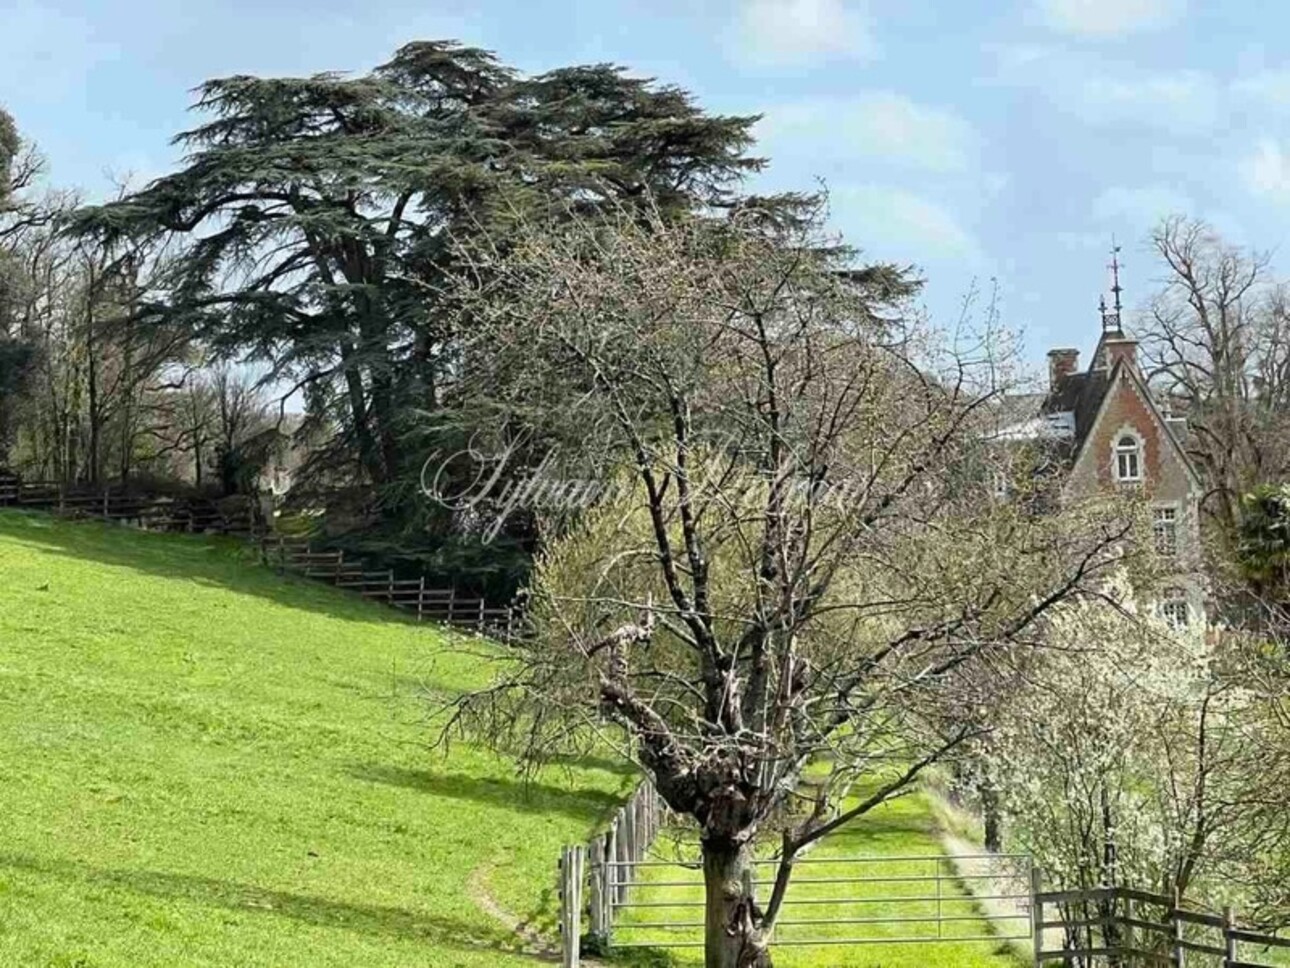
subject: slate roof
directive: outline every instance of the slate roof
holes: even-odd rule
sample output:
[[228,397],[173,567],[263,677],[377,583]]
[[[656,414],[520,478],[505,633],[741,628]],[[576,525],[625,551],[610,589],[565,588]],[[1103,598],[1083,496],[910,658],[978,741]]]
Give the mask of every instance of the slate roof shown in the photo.
[[1077,453],[1091,430],[1098,412],[1110,386],[1110,374],[1104,370],[1092,370],[1068,375],[1061,380],[1056,388],[1045,397],[1040,408],[1040,414],[1070,412],[1074,414],[1074,431],[1072,456]]
[[[1110,386],[1110,374],[1102,369],[1070,374],[1062,378],[1055,388],[1045,393],[1011,394],[1003,400],[998,415],[1000,429],[996,435],[1000,439],[1033,439],[1043,437],[1060,440],[1066,457],[1072,460],[1077,456],[1095,421],[1098,412]],[[1047,418],[1064,412],[1073,415],[1069,423],[1056,423]]]

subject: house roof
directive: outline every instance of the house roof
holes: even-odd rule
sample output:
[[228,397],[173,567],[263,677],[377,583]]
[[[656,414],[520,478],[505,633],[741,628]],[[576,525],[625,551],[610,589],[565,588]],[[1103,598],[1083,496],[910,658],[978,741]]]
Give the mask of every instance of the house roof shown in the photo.
[[1069,413],[1073,415],[1073,432],[1071,452],[1073,457],[1079,451],[1093,426],[1102,403],[1111,385],[1110,374],[1104,370],[1091,370],[1072,374],[1061,379],[1056,387],[1045,396],[1040,406],[1040,414]]
[[[1109,392],[1123,370],[1136,385],[1161,427],[1165,438],[1176,452],[1194,481],[1200,481],[1178,435],[1178,421],[1166,418],[1136,366],[1119,359],[1111,368],[1098,367],[1099,354],[1095,352],[1092,369],[1064,376],[1046,393],[1017,394],[1006,397],[999,410],[1000,423],[994,439],[1007,440],[1055,440],[1062,443],[1061,452],[1072,467],[1079,458],[1085,442],[1095,426]],[[1108,338],[1123,337],[1120,333],[1107,333]]]

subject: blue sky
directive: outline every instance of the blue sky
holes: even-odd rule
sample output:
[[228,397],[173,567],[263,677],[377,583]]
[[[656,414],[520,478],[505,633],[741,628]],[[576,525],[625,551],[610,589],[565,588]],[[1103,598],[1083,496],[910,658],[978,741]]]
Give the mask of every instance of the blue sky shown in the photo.
[[48,157],[52,181],[101,195],[112,171],[147,179],[169,169],[176,157],[168,139],[195,119],[187,112],[191,88],[208,77],[239,73],[288,74],[371,68],[407,40],[450,37],[494,49],[507,61],[531,72],[576,62],[613,61],[688,88],[712,111],[762,113],[760,150],[773,161],[757,188],[808,188],[822,178],[831,190],[833,226],[874,258],[919,263],[930,281],[925,302],[936,317],[948,322],[975,278],[984,289],[997,278],[1004,321],[1026,332],[1028,353],[1037,362],[1056,343],[1090,347],[1099,326],[1095,309],[1113,232],[1124,245],[1126,301],[1140,305],[1159,276],[1143,241],[1160,216],[1177,210],[1208,219],[1233,241],[1275,251],[1282,250],[1290,216],[1290,57],[1284,55],[1290,7],[1253,0],[791,0],[576,0],[561,3],[441,0],[344,4],[330,0],[229,0],[202,3],[0,0],[0,100]]

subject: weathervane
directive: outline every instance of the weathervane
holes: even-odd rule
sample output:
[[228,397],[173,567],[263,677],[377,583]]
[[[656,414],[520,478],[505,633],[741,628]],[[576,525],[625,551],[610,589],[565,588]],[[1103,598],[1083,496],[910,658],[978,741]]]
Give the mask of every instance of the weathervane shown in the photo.
[[1121,297],[1122,289],[1119,279],[1119,269],[1118,254],[1121,248],[1112,236],[1112,259],[1108,266],[1111,271],[1112,284],[1110,288],[1113,295],[1113,312],[1108,311],[1104,294],[1100,297],[1099,306],[1104,331],[1118,331],[1121,327]]

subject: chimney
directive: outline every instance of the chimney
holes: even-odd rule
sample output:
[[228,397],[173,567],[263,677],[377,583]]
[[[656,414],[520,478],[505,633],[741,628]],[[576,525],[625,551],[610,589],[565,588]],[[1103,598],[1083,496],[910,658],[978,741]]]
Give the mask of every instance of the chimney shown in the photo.
[[1056,391],[1064,378],[1073,374],[1077,371],[1079,359],[1079,350],[1071,348],[1059,348],[1048,351],[1049,361],[1050,391]]
[[1105,353],[1105,364],[1108,371],[1114,367],[1122,359],[1130,368],[1136,368],[1136,348],[1139,343],[1136,339],[1122,335],[1108,336],[1103,340],[1103,346]]

